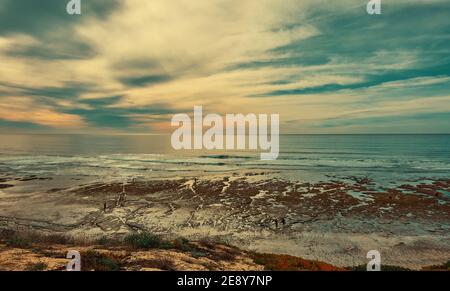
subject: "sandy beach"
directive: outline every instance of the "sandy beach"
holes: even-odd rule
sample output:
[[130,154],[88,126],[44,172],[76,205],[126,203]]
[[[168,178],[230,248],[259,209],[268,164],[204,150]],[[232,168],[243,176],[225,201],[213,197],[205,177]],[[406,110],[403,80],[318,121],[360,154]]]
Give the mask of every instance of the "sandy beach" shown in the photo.
[[449,233],[450,209],[449,200],[450,180],[442,179],[425,182],[413,182],[393,188],[384,188],[367,178],[348,177],[340,180],[331,178],[326,182],[309,183],[300,181],[284,180],[268,173],[254,171],[230,175],[211,175],[200,178],[146,179],[130,179],[126,181],[106,182],[84,177],[11,176],[4,172],[1,178],[0,207],[0,228],[5,229],[24,229],[67,234],[77,237],[89,237],[116,236],[138,231],[150,232],[167,237],[183,236],[191,240],[214,239],[238,246],[242,249],[266,253],[285,254],[326,262],[340,267],[361,265],[367,262],[366,255],[369,250],[381,251],[383,263],[415,269],[450,261],[450,237]]

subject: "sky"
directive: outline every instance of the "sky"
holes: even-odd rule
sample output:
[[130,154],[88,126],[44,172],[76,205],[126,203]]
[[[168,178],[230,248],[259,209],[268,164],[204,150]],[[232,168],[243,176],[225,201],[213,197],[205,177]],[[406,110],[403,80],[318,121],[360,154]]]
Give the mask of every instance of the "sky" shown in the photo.
[[82,15],[67,15],[66,0],[0,0],[0,133],[158,133],[171,131],[170,120],[177,113],[193,113],[193,106],[204,106],[204,113],[252,113],[280,114],[280,133],[450,133],[450,0],[382,0],[382,15],[367,15],[366,0],[322,1],[318,0],[82,0]]

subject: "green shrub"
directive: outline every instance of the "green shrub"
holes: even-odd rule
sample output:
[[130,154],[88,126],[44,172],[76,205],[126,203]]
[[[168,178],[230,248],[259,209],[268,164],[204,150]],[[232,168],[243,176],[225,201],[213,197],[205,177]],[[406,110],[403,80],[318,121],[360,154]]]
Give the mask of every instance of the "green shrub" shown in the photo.
[[102,237],[96,240],[95,242],[96,244],[106,246],[111,244],[111,240],[107,237],[106,236],[102,236]]
[[120,267],[120,264],[116,260],[98,252],[91,250],[88,251],[82,255],[82,266],[83,270],[108,271],[119,271]]
[[173,241],[172,247],[175,249],[183,251],[188,251],[192,249],[193,248],[189,245],[189,241],[186,238],[180,237]]
[[163,240],[158,236],[153,234],[147,233],[140,233],[138,234],[131,234],[125,237],[124,241],[128,244],[135,248],[143,249],[156,248],[167,248],[171,246],[167,242]]
[[46,263],[40,262],[39,263],[31,264],[28,266],[26,270],[29,271],[45,271],[47,269],[48,265]]
[[29,238],[17,235],[18,234],[15,234],[8,238],[7,238],[6,242],[7,246],[21,248],[27,248],[31,247],[32,243],[32,242]]
[[206,253],[199,251],[191,251],[190,253],[192,257],[197,259],[203,257],[207,257],[208,255]]

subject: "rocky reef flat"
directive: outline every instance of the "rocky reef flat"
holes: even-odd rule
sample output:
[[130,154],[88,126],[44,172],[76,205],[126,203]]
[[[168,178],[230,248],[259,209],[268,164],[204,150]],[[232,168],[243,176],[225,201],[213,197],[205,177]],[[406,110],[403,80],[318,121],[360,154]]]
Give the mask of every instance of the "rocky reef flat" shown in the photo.
[[196,178],[151,179],[135,178],[105,181],[94,177],[66,177],[14,176],[5,172],[0,177],[0,229],[23,229],[90,237],[100,237],[106,235],[123,235],[134,232],[149,232],[168,237],[182,236],[193,240],[214,239],[228,242],[245,250],[298,256],[307,259],[327,262],[339,267],[357,265],[367,263],[366,255],[369,250],[379,250],[386,264],[418,269],[450,260],[450,179],[420,179],[403,184],[384,186],[364,177],[330,178],[326,181],[312,182],[272,177],[263,172],[250,171],[229,175],[212,175]]

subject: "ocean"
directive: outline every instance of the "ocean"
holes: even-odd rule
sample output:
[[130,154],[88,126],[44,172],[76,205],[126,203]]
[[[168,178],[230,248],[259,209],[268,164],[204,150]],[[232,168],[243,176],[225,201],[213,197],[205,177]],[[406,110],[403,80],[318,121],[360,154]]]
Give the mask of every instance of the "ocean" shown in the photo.
[[280,135],[280,155],[276,161],[260,161],[259,151],[225,151],[221,152],[199,151],[175,151],[170,147],[170,135],[0,135],[0,170],[9,174],[50,176],[73,175],[94,176],[110,180],[137,177],[145,178],[202,177],[209,174],[222,174],[226,175],[243,171],[265,171],[269,175],[273,175],[283,178],[307,181],[320,181],[332,179],[344,179],[351,176],[368,177],[382,184],[407,182],[431,179],[448,178],[450,170],[450,135]]

